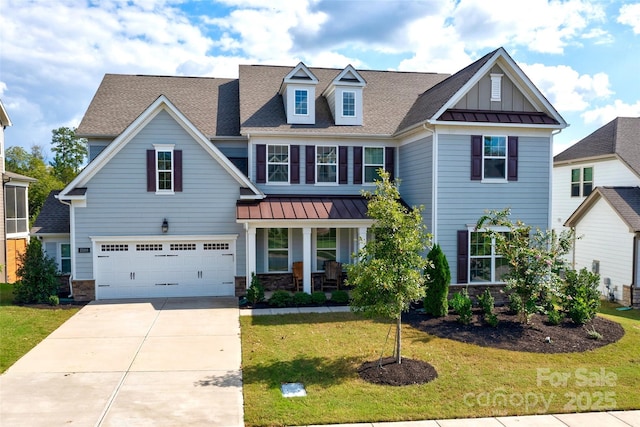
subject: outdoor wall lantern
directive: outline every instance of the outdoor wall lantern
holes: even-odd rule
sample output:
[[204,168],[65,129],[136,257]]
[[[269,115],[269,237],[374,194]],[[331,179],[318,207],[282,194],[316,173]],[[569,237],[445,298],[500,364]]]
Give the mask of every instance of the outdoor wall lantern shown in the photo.
[[162,224],[161,228],[162,232],[163,233],[167,233],[169,228],[169,226],[168,222],[166,218],[164,218]]

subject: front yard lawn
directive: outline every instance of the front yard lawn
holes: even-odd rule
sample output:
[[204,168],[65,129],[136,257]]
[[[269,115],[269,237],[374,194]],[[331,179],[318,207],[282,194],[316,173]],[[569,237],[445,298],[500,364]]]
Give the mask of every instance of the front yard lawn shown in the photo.
[[[640,374],[640,311],[617,311],[615,305],[604,302],[601,311],[604,317],[619,322],[625,330],[625,335],[620,341],[592,351],[579,353],[542,354],[493,349],[435,337],[405,325],[403,329],[403,357],[424,360],[436,368],[439,378],[427,384],[399,387],[373,385],[360,379],[356,370],[363,362],[378,359],[389,330],[390,324],[362,318],[350,313],[312,314],[242,317],[242,356],[245,422],[247,426],[272,426],[436,419],[610,410],[638,409]],[[280,391],[281,383],[302,382],[307,390],[307,397],[283,398]],[[383,355],[391,355],[393,332]]]
[[9,367],[79,310],[79,307],[60,309],[62,308],[35,308],[12,305],[13,295],[11,284],[1,283],[0,288],[0,373],[6,371]]

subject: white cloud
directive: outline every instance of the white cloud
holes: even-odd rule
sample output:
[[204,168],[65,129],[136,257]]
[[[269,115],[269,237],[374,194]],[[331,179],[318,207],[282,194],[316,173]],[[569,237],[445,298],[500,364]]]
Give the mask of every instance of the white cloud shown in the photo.
[[635,4],[627,4],[622,6],[619,11],[619,15],[616,21],[622,24],[631,26],[633,30],[634,34],[640,34],[640,2]]
[[525,73],[549,100],[559,112],[582,111],[586,109],[592,101],[606,98],[612,94],[608,75],[604,73],[597,73],[593,75],[581,74],[569,66],[562,65],[558,66],[546,66],[542,64],[519,64]]
[[594,123],[600,126],[605,124],[618,117],[640,117],[640,100],[633,104],[628,104],[621,100],[617,99],[614,103],[606,106],[593,109],[584,112],[580,115],[587,124],[592,124]]

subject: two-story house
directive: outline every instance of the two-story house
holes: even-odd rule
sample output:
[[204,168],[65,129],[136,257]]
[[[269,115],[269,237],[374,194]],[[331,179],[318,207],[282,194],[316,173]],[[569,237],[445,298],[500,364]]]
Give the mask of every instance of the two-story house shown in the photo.
[[506,52],[500,47],[454,74],[357,70],[349,65],[343,69],[271,66],[240,66],[238,79],[118,75],[106,74],[78,128],[77,135],[88,139],[91,162],[57,197],[70,206],[70,258],[74,292],[90,299],[202,295],[230,295],[243,293],[253,272],[275,287],[290,286],[293,262],[303,262],[303,289],[309,293],[326,260],[350,263],[371,225],[361,191],[373,189],[379,167],[401,180],[400,194],[408,205],[425,205],[424,222],[447,255],[456,284],[500,285],[504,264],[486,234],[473,228],[485,210],[511,207],[514,217],[541,228],[551,227],[552,136],[567,125],[563,119]]
[[563,226],[573,228],[577,237],[571,259],[574,269],[586,268],[601,275],[601,292],[629,304],[633,300],[640,305],[640,291],[631,292],[638,288],[639,278],[638,265],[640,222],[640,118],[618,117],[554,157],[553,182],[553,228],[561,232]]

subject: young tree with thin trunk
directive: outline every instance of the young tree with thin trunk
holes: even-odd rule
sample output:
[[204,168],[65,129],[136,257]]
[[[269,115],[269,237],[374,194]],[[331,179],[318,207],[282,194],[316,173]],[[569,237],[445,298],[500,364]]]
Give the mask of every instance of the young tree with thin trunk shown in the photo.
[[430,244],[431,239],[422,220],[421,209],[416,207],[409,209],[401,203],[397,183],[390,182],[388,173],[382,169],[378,171],[380,178],[373,193],[364,192],[365,197],[369,198],[367,214],[374,222],[370,230],[373,238],[364,245],[356,255],[357,262],[347,266],[349,284],[354,286],[351,305],[353,311],[360,312],[373,317],[378,316],[396,320],[396,338],[395,355],[397,363],[401,363],[401,313],[409,309],[411,302],[417,301],[424,297],[425,291],[423,272],[428,263],[427,259],[422,256]]

